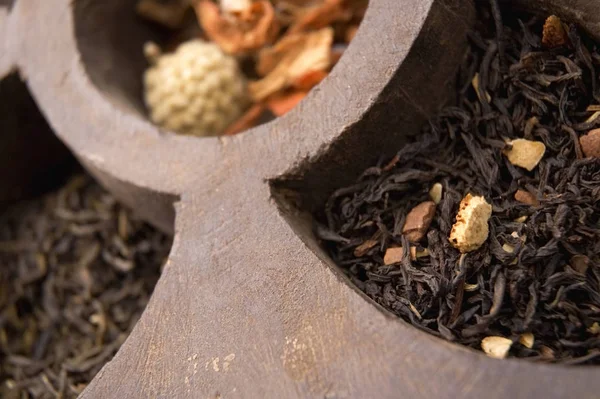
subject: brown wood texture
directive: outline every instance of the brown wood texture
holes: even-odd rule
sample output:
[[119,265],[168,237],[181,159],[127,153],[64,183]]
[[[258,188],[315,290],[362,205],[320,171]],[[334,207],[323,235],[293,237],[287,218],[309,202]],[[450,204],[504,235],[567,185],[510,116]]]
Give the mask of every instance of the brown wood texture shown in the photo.
[[[536,398],[597,398],[600,387],[597,368],[566,368],[511,360],[499,361],[429,336],[381,310],[348,283],[315,242],[309,214],[298,210],[312,210],[336,187],[347,183],[381,155],[394,153],[451,94],[450,83],[465,50],[465,31],[472,25],[473,5],[470,0],[372,0],[357,36],[333,72],[298,107],[284,117],[235,137],[197,139],[161,132],[143,116],[139,78],[144,66],[140,48],[145,39],[163,37],[133,15],[133,0],[17,0],[10,12],[0,5],[0,41],[26,80],[32,93],[56,133],[107,188],[159,227],[176,232],[168,264],[138,325],[113,360],[107,364],[83,394],[83,398],[393,398]],[[596,1],[523,0],[518,2],[534,9],[543,6],[581,22],[591,33],[599,33],[600,15]]]

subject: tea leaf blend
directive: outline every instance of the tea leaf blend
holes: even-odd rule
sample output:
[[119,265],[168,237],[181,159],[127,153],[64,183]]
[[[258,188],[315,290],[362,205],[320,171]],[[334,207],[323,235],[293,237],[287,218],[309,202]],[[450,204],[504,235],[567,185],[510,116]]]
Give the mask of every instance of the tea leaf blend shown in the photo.
[[[456,82],[456,101],[430,120],[414,140],[400,148],[394,159],[367,169],[354,185],[335,191],[317,216],[317,234],[333,259],[357,287],[378,304],[423,331],[499,358],[512,357],[567,364],[600,364],[600,161],[598,149],[600,52],[598,45],[574,26],[552,16],[545,21],[525,15],[503,19],[498,5],[492,0],[492,8],[479,5],[479,22],[469,36],[470,47]],[[431,200],[432,214],[413,220],[414,209]]]

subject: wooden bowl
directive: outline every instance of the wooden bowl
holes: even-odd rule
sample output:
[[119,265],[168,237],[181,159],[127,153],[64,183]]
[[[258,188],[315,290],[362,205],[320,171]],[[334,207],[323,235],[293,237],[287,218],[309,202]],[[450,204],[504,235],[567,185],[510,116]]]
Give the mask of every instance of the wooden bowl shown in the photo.
[[[88,170],[114,194],[160,228],[176,233],[169,261],[142,318],[119,352],[86,389],[82,398],[210,397],[289,398],[302,397],[329,398],[396,397],[415,398],[596,397],[600,389],[596,368],[568,368],[511,360],[499,361],[433,337],[384,312],[350,284],[319,246],[312,232],[310,214],[337,187],[347,184],[382,155],[391,156],[452,94],[451,83],[466,49],[466,33],[474,21],[472,0],[373,0],[355,39],[331,75],[288,115],[234,137],[210,138],[181,137],[160,131],[145,118],[141,104],[142,42],[161,35],[133,15],[134,0],[18,1],[0,26],[3,36],[11,39],[13,59],[53,128]],[[597,37],[600,30],[600,6],[594,1],[522,0],[513,4],[553,12],[579,23]]]

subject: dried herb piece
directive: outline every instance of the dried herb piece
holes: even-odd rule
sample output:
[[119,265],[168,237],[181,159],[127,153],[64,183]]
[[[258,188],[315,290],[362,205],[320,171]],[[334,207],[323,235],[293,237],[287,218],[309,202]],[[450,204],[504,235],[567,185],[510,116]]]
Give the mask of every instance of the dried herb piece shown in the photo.
[[148,301],[169,251],[171,240],[141,221],[89,178],[83,175],[72,178],[64,188],[43,198],[15,206],[0,216],[0,330],[0,396],[4,398],[76,398],[97,373],[113,356],[135,325]]

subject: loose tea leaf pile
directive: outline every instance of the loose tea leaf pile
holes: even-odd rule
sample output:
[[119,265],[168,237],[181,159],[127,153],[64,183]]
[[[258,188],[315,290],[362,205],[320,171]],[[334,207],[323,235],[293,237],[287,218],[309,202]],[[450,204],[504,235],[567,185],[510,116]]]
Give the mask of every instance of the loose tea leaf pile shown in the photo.
[[[224,134],[235,134],[286,113],[301,101],[311,89],[326,77],[354,36],[366,10],[368,0],[139,0],[137,7],[138,15],[178,32],[168,50],[184,42],[173,54],[162,55],[157,45],[150,43],[146,44],[146,53],[152,65],[144,77],[146,102],[152,121],[165,128],[183,134],[202,136]],[[192,6],[198,22],[190,24],[186,16]],[[242,74],[236,69],[239,64]]]
[[[564,24],[554,16],[545,22],[530,17],[501,21],[500,14],[481,7],[478,28],[470,34],[470,49],[457,79],[457,104],[441,111],[413,142],[402,147],[391,161],[367,169],[354,185],[334,191],[318,219],[322,222],[316,230],[334,260],[360,289],[380,305],[422,330],[442,338],[486,352],[490,357],[515,357],[566,364],[600,364],[600,162],[593,147],[594,128],[600,124],[600,94],[598,82],[600,59],[599,48],[575,26]],[[450,241],[452,233],[459,238]]]
[[158,232],[140,221],[88,177],[82,175],[74,178],[61,190],[38,200],[16,206],[0,216],[0,384],[0,398],[52,397],[73,398],[81,392],[105,363],[112,358],[141,315],[157,280],[171,244],[170,238]]

